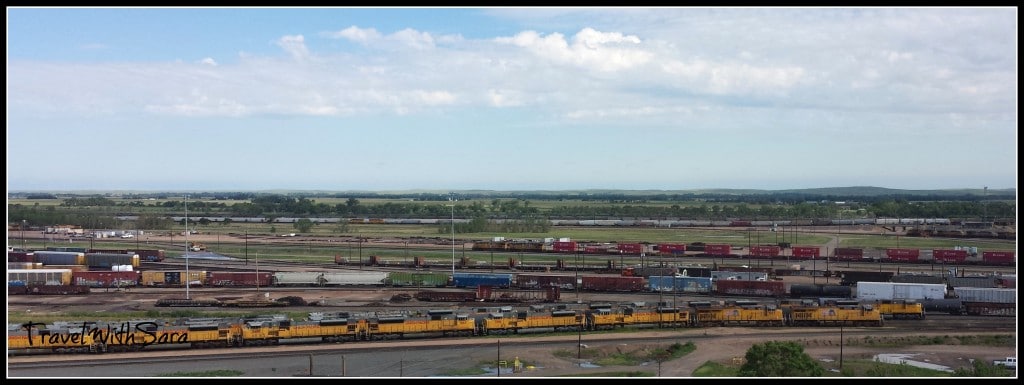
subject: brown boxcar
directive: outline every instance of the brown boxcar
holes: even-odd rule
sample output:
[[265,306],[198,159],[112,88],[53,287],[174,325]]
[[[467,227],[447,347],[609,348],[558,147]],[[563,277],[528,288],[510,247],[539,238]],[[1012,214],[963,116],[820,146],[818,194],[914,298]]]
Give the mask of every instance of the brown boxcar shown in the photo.
[[635,292],[641,291],[645,291],[645,279],[641,277],[607,276],[593,276],[590,275],[581,277],[581,289],[593,291]]
[[752,296],[765,297],[785,297],[785,289],[783,281],[756,281],[734,280],[717,280],[715,283],[715,292],[724,295]]

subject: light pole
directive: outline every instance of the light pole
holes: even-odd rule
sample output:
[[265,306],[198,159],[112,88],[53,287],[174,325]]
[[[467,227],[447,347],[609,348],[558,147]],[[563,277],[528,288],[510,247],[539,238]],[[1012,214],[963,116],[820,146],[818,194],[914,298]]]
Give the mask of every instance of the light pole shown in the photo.
[[187,204],[187,194],[185,194],[184,199],[184,210],[185,214],[184,218],[185,228],[185,233],[184,237],[185,241],[185,251],[184,258],[185,256],[186,274],[185,280],[186,292],[186,300],[190,299],[190,295],[189,291],[190,285],[189,260],[189,256],[188,254],[190,247],[188,240],[188,234],[189,232],[188,227]]
[[22,240],[22,250],[27,252],[25,238],[25,233],[24,233],[26,225],[27,225],[27,221],[23,219],[20,227]]
[[454,194],[450,194],[449,200],[451,203],[451,219],[452,241],[451,243],[452,247],[452,273],[454,278],[455,270],[455,258],[456,254],[455,247],[455,232],[454,213],[455,203],[458,200],[454,198]]

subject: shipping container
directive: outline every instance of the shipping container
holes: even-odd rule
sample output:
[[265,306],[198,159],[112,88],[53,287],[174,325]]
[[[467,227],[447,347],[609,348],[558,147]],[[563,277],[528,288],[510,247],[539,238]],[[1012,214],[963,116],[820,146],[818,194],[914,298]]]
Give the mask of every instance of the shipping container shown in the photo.
[[732,250],[731,245],[725,244],[704,244],[704,254],[716,256],[727,256],[732,254]]
[[820,257],[820,247],[800,246],[793,246],[792,249],[792,257],[799,259],[812,259]]
[[964,264],[968,255],[968,250],[944,249],[936,249],[932,251],[933,259],[935,263],[939,263]]
[[982,251],[982,262],[989,265],[1004,265],[1006,266],[1015,265],[1015,252],[1009,251]]
[[786,293],[783,281],[722,280],[714,280],[714,287],[715,293],[722,295],[754,296],[765,297],[784,297]]
[[859,248],[835,248],[835,254],[836,260],[841,261],[860,261],[864,259],[863,249]]
[[254,271],[250,272],[234,271],[213,271],[208,273],[207,278],[207,285],[218,287],[257,287],[255,286],[265,287],[270,286],[273,282],[274,272],[258,272]]
[[685,244],[670,244],[664,243],[657,245],[658,251],[658,255],[663,256],[680,256],[685,254],[687,245]]
[[574,253],[578,250],[578,246],[577,242],[573,241],[556,241],[552,243],[552,251],[560,253]]
[[770,246],[760,245],[758,246],[751,246],[749,249],[749,254],[751,257],[768,258],[773,258],[779,256],[780,252],[780,246]]
[[889,248],[885,250],[887,258],[892,262],[918,263],[920,260],[920,249],[893,248]]
[[583,290],[598,291],[633,292],[645,291],[646,286],[644,277],[607,276],[597,276],[589,275],[581,277],[581,287]]
[[856,297],[861,300],[866,300],[870,301],[879,300],[912,300],[941,299],[946,297],[946,284],[940,284],[897,283],[887,282],[866,282],[862,281],[857,283],[856,288]]
[[141,279],[140,273],[136,271],[73,271],[72,276],[73,284],[78,285],[82,285],[97,288],[128,287],[133,287],[138,285]]
[[645,251],[643,244],[639,243],[619,243],[616,247],[619,254],[630,255],[639,255]]

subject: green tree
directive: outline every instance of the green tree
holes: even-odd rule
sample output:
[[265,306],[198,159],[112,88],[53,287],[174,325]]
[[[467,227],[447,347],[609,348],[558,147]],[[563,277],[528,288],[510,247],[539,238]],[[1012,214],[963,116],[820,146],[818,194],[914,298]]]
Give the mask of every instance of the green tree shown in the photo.
[[800,344],[793,342],[769,341],[764,343],[753,345],[747,352],[745,356],[746,361],[738,372],[738,376],[747,377],[820,377],[826,372],[816,361],[804,352],[803,348]]
[[308,218],[301,218],[296,221],[293,225],[298,231],[304,233],[308,233],[312,228],[315,224]]

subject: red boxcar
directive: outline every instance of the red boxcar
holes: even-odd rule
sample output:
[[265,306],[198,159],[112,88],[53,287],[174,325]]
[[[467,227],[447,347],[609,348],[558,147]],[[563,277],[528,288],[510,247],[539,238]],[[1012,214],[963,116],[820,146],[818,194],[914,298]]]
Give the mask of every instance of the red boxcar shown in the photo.
[[526,289],[534,289],[550,287],[558,287],[564,289],[571,290],[575,289],[576,277],[572,275],[558,275],[536,274],[515,274],[513,282],[514,287]]
[[72,283],[75,285],[80,285],[99,288],[103,287],[107,288],[114,287],[133,287],[138,285],[141,277],[140,272],[136,271],[72,271]]
[[937,263],[951,263],[964,264],[968,255],[967,250],[943,249],[935,249],[933,252],[933,260]]
[[581,289],[585,290],[602,291],[632,292],[645,291],[645,278],[641,277],[608,276],[581,276]]
[[765,297],[786,297],[784,282],[780,281],[755,281],[733,280],[715,280],[715,287],[716,293],[724,295],[758,296]]
[[920,262],[919,258],[920,254],[920,249],[904,249],[890,248],[886,250],[886,255],[890,262],[902,262],[915,263]]
[[35,259],[35,254],[32,252],[16,252],[8,251],[8,262],[25,262],[32,263],[36,262]]
[[780,251],[780,246],[751,246],[749,254],[753,257],[771,258],[779,256]]
[[861,261],[863,258],[863,249],[857,248],[835,248],[836,260],[841,261]]
[[723,256],[731,255],[732,250],[731,245],[725,244],[706,244],[704,247],[704,253],[708,255]]
[[813,247],[797,246],[793,246],[792,249],[792,256],[799,259],[812,259],[820,257],[820,247]]
[[207,281],[208,285],[220,287],[254,287],[258,285],[266,287],[271,285],[274,273],[270,272],[255,272],[219,271],[207,272]]
[[982,251],[982,263],[989,265],[1015,265],[1015,252],[1011,251]]
[[735,227],[748,227],[752,225],[752,221],[742,220],[735,220],[730,222],[730,226]]
[[617,249],[620,254],[635,255],[640,255],[644,250],[644,245],[639,243],[617,243]]
[[578,245],[576,241],[556,241],[552,243],[552,248],[554,252],[565,253],[576,253]]
[[658,254],[662,256],[666,256],[681,255],[685,253],[686,249],[686,244],[658,244]]
[[604,254],[608,253],[608,247],[606,246],[584,246],[584,253],[591,254]]

